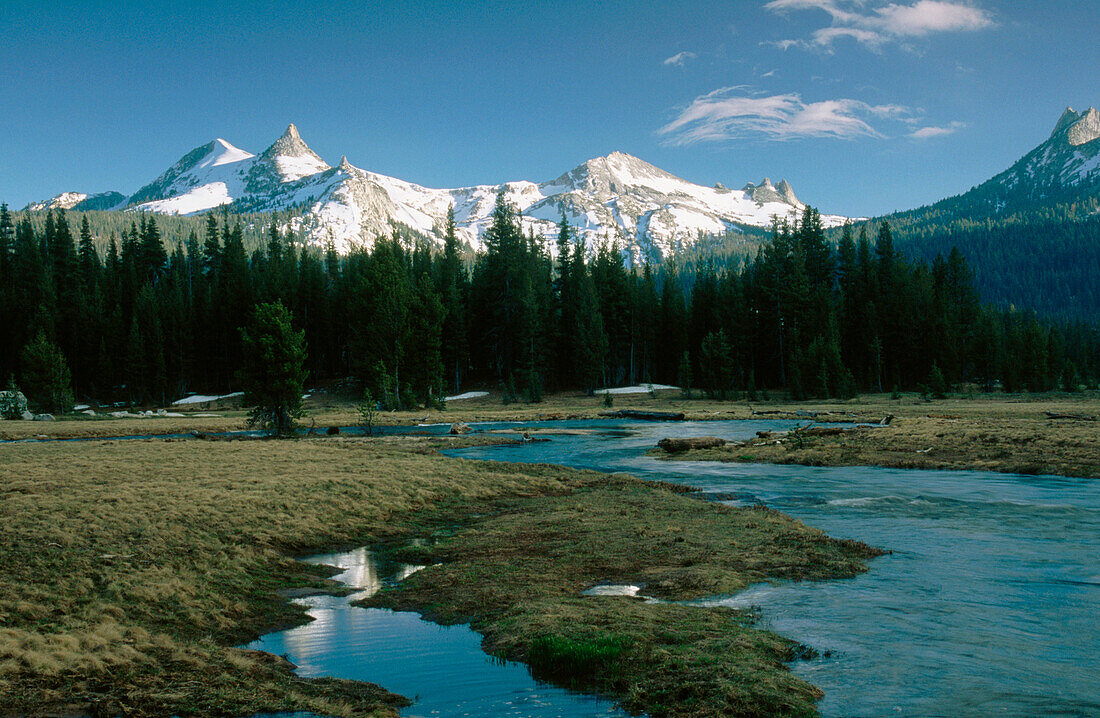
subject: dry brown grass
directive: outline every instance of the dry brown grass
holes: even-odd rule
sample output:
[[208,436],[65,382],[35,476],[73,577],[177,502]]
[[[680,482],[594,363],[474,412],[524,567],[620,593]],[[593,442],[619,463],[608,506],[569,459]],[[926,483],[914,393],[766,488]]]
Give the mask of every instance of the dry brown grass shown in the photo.
[[0,448],[0,713],[36,714],[75,703],[98,715],[241,715],[261,710],[309,710],[332,715],[390,715],[396,699],[378,688],[349,683],[302,681],[280,663],[225,648],[279,625],[301,622],[302,611],[275,594],[281,588],[324,585],[323,578],[287,556],[304,551],[363,543],[388,532],[418,510],[498,496],[562,490],[583,475],[550,467],[516,468],[451,460],[410,442],[319,440],[291,442],[181,442],[147,441],[15,444]]
[[900,468],[976,470],[1032,474],[1048,474],[1100,478],[1100,422],[1047,418],[1045,411],[1100,417],[1100,403],[1094,401],[1048,401],[1021,403],[986,402],[977,404],[957,400],[919,405],[919,411],[905,410],[889,426],[853,430],[829,436],[782,437],[728,445],[721,448],[691,451],[671,456],[657,451],[653,454],[675,459],[813,465],[872,465]]

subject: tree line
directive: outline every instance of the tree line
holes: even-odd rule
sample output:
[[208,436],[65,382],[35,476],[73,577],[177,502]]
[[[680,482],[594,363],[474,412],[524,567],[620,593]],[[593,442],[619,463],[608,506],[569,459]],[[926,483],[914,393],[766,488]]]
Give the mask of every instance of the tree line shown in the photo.
[[0,209],[0,377],[11,377],[40,407],[57,409],[73,399],[163,405],[190,392],[225,393],[242,387],[247,345],[241,331],[261,304],[282,303],[308,347],[305,368],[314,383],[351,384],[393,408],[439,403],[445,395],[473,385],[499,387],[506,400],[539,401],[544,392],[650,382],[675,384],[720,398],[783,389],[795,398],[849,396],[862,391],[909,390],[971,381],[977,388],[1039,391],[1097,379],[1100,342],[1091,326],[1054,327],[1027,313],[994,309],[979,302],[971,271],[957,249],[928,263],[907,260],[895,249],[890,225],[882,222],[873,238],[847,225],[836,244],[826,237],[817,211],[809,207],[796,222],[777,222],[756,255],[734,268],[703,260],[684,273],[675,260],[629,267],[614,240],[589,247],[563,217],[554,243],[522,230],[517,209],[499,196],[481,247],[471,258],[456,237],[453,215],[448,218],[439,252],[396,233],[341,257],[332,246],[306,247],[271,217],[263,243],[247,251],[241,225],[215,213],[205,215],[201,229],[166,246],[157,218],[131,215],[129,226],[106,238],[94,237],[86,214],[75,231],[63,210],[49,212],[39,228]]

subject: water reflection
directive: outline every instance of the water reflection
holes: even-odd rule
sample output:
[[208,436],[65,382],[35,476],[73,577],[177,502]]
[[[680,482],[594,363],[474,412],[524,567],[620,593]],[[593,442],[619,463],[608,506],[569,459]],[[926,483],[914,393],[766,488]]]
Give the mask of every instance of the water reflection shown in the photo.
[[[625,718],[629,715],[595,696],[577,694],[535,682],[522,664],[493,660],[480,649],[481,637],[466,626],[445,627],[425,621],[414,613],[352,607],[349,602],[373,593],[390,582],[401,580],[424,567],[382,561],[366,549],[310,557],[307,562],[337,566],[345,570],[335,578],[361,590],[349,598],[319,596],[302,599],[315,621],[296,628],[264,636],[246,647],[286,656],[304,676],[330,676],[372,682],[416,700],[413,706],[401,712],[406,716],[485,716],[547,718]],[[294,714],[296,718],[312,718],[306,714]]]

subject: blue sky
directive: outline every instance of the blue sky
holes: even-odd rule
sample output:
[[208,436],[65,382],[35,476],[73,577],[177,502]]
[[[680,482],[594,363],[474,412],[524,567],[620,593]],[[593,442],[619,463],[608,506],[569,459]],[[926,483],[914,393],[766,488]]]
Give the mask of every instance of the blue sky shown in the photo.
[[872,215],[914,207],[963,191],[998,172],[1046,138],[1066,104],[1081,109],[1100,103],[1100,3],[1093,0],[1026,1],[962,0],[777,0],[709,2],[401,3],[329,0],[313,12],[310,3],[171,2],[34,3],[5,0],[0,11],[0,199],[15,207],[68,190],[134,192],[194,147],[220,136],[252,153],[262,151],[293,121],[312,148],[334,165],[342,154],[361,167],[437,188],[519,179],[548,180],[591,157],[621,149],[695,182],[736,186],[768,176],[790,180],[800,198],[831,214]]

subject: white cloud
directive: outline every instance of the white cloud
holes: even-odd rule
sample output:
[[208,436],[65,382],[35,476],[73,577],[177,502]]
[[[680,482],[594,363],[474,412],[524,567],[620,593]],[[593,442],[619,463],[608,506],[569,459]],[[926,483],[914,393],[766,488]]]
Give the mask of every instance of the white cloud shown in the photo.
[[880,34],[873,31],[850,27],[828,27],[815,30],[812,35],[814,43],[821,46],[828,46],[838,38],[847,37],[870,46],[879,46],[888,39]]
[[675,66],[680,67],[684,66],[686,62],[696,57],[696,54],[688,51],[683,51],[665,59],[662,64],[669,66]]
[[760,42],[760,45],[767,45],[775,47],[781,50],[786,50],[790,48],[803,45],[802,41],[791,39],[783,39],[785,40],[773,41],[764,41]]
[[952,134],[966,127],[966,123],[957,121],[953,121],[946,126],[927,126],[919,128],[910,133],[909,137],[916,139],[927,139]]
[[914,113],[908,108],[897,105],[873,105],[857,100],[845,98],[806,103],[795,93],[766,96],[747,95],[745,86],[722,88],[698,97],[673,120],[658,130],[658,134],[665,135],[669,144],[686,145],[700,142],[759,137],[771,140],[785,140],[816,137],[847,139],[883,136],[868,122],[873,118],[897,119]]
[[[927,36],[934,33],[975,31],[995,26],[992,14],[978,7],[959,0],[918,0],[911,4],[879,2],[877,7],[866,8],[867,0],[772,0],[764,5],[765,9],[781,14],[794,11],[817,10],[826,12],[831,17],[831,25],[812,32],[812,46],[829,47],[837,39],[848,38],[875,49],[886,42]],[[799,44],[797,40],[780,42]]]
[[886,32],[898,36],[922,36],[936,32],[949,32],[974,31],[991,27],[994,23],[988,12],[973,6],[941,0],[920,0],[913,5],[891,4],[875,10],[878,16],[872,21]]

